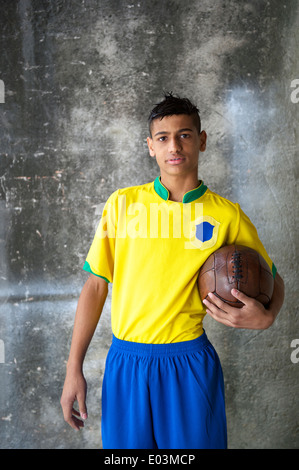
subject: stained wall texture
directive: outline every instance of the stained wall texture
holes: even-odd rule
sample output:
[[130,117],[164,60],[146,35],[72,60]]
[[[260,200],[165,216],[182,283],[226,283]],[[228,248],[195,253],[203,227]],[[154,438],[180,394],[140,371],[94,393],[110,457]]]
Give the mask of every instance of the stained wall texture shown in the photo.
[[275,324],[267,331],[234,330],[206,318],[205,328],[221,359],[225,377],[229,448],[295,448],[299,447],[298,410],[299,351],[294,350],[299,333],[297,297],[298,231],[298,162],[299,58],[299,9],[296,0],[244,1],[148,0],[2,0],[0,7],[0,77],[5,96],[0,101],[0,399],[0,447],[14,449],[101,448],[100,419],[101,384],[105,359],[111,338],[110,319],[110,294],[85,362],[89,417],[84,430],[77,434],[64,423],[59,403],[78,296],[87,276],[82,269],[105,200],[116,188],[149,182],[158,175],[158,167],[148,154],[146,145],[148,112],[167,90],[191,98],[200,108],[203,126],[208,135],[208,149],[201,157],[199,175],[211,189],[239,203],[252,220],[286,284],[285,304]]

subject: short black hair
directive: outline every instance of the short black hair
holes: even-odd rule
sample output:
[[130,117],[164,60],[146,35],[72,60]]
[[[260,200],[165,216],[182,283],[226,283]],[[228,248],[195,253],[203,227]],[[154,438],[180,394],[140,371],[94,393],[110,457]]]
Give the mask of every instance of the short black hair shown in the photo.
[[164,95],[164,99],[159,103],[157,103],[151,112],[148,119],[149,125],[149,131],[151,136],[152,123],[156,118],[161,120],[165,117],[168,116],[184,114],[194,116],[194,123],[198,129],[198,133],[202,132],[201,131],[201,121],[198,107],[192,103],[188,98],[181,98],[178,96],[174,96],[172,92],[169,92]]

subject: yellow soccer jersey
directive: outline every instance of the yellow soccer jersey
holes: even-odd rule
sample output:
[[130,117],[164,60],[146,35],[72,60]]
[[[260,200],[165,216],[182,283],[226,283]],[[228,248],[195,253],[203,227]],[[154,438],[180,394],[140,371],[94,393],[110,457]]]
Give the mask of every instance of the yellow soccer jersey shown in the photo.
[[197,188],[186,193],[182,202],[170,201],[168,191],[158,178],[153,182],[138,186],[117,190],[109,198],[106,204],[98,227],[86,259],[83,269],[103,278],[109,283],[113,283],[111,313],[112,332],[117,338],[129,341],[144,343],[167,343],[191,340],[200,336],[203,331],[202,323],[205,313],[205,308],[201,301],[197,285],[198,271],[210,254],[222,246],[236,243],[254,248],[263,256],[271,268],[274,276],[276,270],[259,238],[255,227],[237,204],[233,203],[211,191],[201,182]]

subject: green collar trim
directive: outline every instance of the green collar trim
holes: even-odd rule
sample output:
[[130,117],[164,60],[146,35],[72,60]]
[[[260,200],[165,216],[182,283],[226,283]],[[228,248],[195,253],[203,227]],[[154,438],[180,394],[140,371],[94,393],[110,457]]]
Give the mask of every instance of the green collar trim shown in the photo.
[[[206,191],[207,190],[207,186],[201,181],[198,187],[189,191],[184,195],[182,203],[189,203],[194,201],[201,197]],[[167,200],[169,199],[169,192],[166,188],[161,182],[161,177],[157,177],[154,182],[154,188],[156,192],[162,199]]]

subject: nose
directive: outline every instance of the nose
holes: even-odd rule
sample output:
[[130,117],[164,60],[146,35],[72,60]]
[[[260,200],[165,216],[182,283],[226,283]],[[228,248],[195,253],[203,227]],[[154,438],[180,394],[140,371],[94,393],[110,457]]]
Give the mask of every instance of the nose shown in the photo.
[[169,145],[168,149],[169,153],[176,153],[182,150],[182,146],[180,141],[178,137],[171,137],[173,138],[169,138]]

